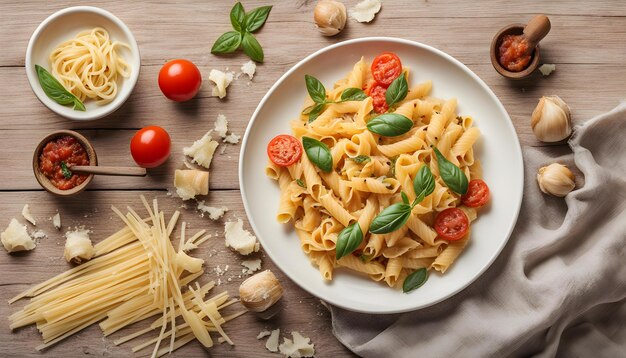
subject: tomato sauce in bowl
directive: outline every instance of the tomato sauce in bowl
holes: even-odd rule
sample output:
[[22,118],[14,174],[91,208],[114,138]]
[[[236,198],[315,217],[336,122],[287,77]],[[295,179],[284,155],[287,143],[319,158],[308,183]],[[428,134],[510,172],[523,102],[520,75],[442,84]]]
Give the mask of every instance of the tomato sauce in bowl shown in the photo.
[[521,71],[528,67],[532,56],[528,52],[529,44],[525,36],[519,35],[508,34],[503,36],[502,41],[498,50],[499,63],[505,68],[510,71],[517,72]]
[[52,139],[45,144],[39,156],[39,168],[42,174],[57,188],[61,190],[66,190],[71,189],[83,183],[89,176],[88,174],[71,173],[68,168],[74,165],[90,165],[89,155],[81,143],[74,137],[67,135]]

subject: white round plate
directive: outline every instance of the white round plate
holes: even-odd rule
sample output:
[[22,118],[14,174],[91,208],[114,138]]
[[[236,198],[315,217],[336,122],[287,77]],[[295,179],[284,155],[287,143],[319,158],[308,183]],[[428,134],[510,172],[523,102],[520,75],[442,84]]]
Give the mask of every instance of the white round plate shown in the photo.
[[[523,165],[521,149],[516,133],[507,112],[494,94],[481,79],[459,61],[439,50],[423,44],[402,39],[377,37],[351,40],[324,48],[303,59],[279,79],[260,102],[245,133],[239,166],[239,176],[242,198],[251,225],[266,252],[282,271],[305,290],[329,303],[349,310],[370,313],[394,313],[410,311],[430,306],[453,295],[469,285],[487,269],[505,246],[517,219],[523,193]],[[482,162],[485,180],[491,189],[491,204],[481,210],[477,221],[473,223],[470,243],[458,259],[444,275],[432,272],[428,280],[422,287],[407,294],[344,269],[335,269],[332,282],[325,282],[318,271],[301,249],[299,241],[290,224],[282,225],[275,221],[280,192],[277,183],[264,175],[267,161],[266,146],[270,139],[279,134],[291,134],[289,122],[298,117],[306,94],[304,75],[311,74],[321,80],[327,88],[346,75],[363,55],[369,63],[377,55],[385,51],[395,52],[411,71],[410,84],[433,80],[433,96],[447,99],[455,96],[458,101],[458,114],[472,115],[483,136],[476,145],[476,155]]]

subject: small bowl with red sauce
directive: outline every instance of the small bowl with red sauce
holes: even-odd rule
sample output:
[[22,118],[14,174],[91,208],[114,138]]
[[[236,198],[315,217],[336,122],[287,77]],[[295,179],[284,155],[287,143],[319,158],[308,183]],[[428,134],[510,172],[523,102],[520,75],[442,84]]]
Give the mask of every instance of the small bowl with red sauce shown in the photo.
[[92,146],[86,138],[77,132],[69,130],[60,130],[47,135],[38,145],[33,156],[33,170],[36,178],[40,185],[47,191],[60,196],[67,196],[77,194],[84,190],[88,184],[92,181],[94,175],[90,174],[72,173],[70,169],[73,165],[88,166],[97,166],[97,157],[95,151]]

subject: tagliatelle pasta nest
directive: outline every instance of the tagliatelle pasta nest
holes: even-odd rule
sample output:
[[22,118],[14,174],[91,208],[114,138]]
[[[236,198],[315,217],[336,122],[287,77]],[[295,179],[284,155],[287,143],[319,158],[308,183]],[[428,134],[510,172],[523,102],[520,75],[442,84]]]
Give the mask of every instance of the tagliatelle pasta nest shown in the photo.
[[[405,98],[391,103],[389,112],[404,116],[412,122],[406,132],[393,136],[378,135],[368,124],[377,117],[375,99],[364,93],[355,100],[342,100],[348,88],[356,92],[371,87],[375,76],[363,57],[344,78],[336,82],[332,90],[326,91],[326,100],[312,118],[309,114],[321,100],[310,97],[305,98],[303,115],[291,122],[293,136],[302,142],[304,136],[325,144],[332,158],[332,170],[325,171],[311,159],[305,142],[305,152],[296,163],[286,166],[278,166],[270,160],[265,173],[277,181],[281,191],[277,220],[282,223],[292,222],[303,250],[319,269],[324,280],[332,280],[334,269],[343,267],[366,274],[374,281],[383,281],[391,287],[401,286],[407,276],[419,269],[435,270],[444,273],[463,251],[470,239],[469,223],[476,219],[476,209],[463,205],[462,195],[452,190],[452,185],[442,178],[434,148],[438,149],[448,162],[460,169],[458,173],[465,176],[465,191],[469,180],[482,178],[480,161],[474,157],[473,145],[481,135],[470,116],[457,116],[457,99],[444,100],[428,96],[433,84],[429,81],[407,87]],[[437,215],[449,208],[458,208],[467,216],[465,233],[456,240],[447,240],[434,228]],[[406,221],[388,233],[372,233],[371,224],[383,210],[395,204],[402,206],[404,201],[408,208]],[[338,253],[338,243],[343,230],[357,223],[363,240],[347,244],[356,246],[347,254]],[[427,174],[434,178],[434,190],[416,194],[414,180],[424,165],[430,170]],[[403,81],[409,79],[409,68],[402,68]]]

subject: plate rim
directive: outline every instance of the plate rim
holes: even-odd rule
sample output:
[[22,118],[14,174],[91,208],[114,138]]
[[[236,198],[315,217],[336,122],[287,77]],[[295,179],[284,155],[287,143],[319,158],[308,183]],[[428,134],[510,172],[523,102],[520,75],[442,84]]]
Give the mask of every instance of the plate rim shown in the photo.
[[[373,314],[390,314],[410,312],[429,307],[453,297],[476,281],[493,263],[500,255],[502,251],[509,241],[518,220],[522,202],[524,187],[524,164],[520,141],[510,116],[500,100],[486,83],[467,66],[449,54],[432,46],[416,41],[393,37],[375,36],[377,37],[366,37],[342,41],[322,48],[315,51],[299,61],[288,70],[273,84],[260,101],[252,115],[243,137],[239,158],[238,169],[238,180],[240,188],[240,193],[248,221],[255,234],[269,257],[274,263],[288,278],[305,291],[317,298],[334,306],[354,312]],[[514,149],[519,159],[518,169],[522,176],[514,198],[517,204],[514,210],[513,220],[509,224],[505,238],[494,253],[478,272],[472,278],[449,293],[433,301],[412,307],[396,309],[379,309],[369,310],[350,307],[332,298],[323,298],[313,290],[297,280],[284,269],[284,264],[273,259],[272,252],[263,245],[263,240],[252,218],[246,195],[246,191],[243,182],[243,169],[246,150],[252,126],[257,119],[261,110],[272,95],[289,76],[316,57],[336,48],[365,42],[386,42],[402,44],[420,48],[434,53],[446,59],[463,70],[495,100],[497,106],[506,117],[506,126],[514,135]]]

